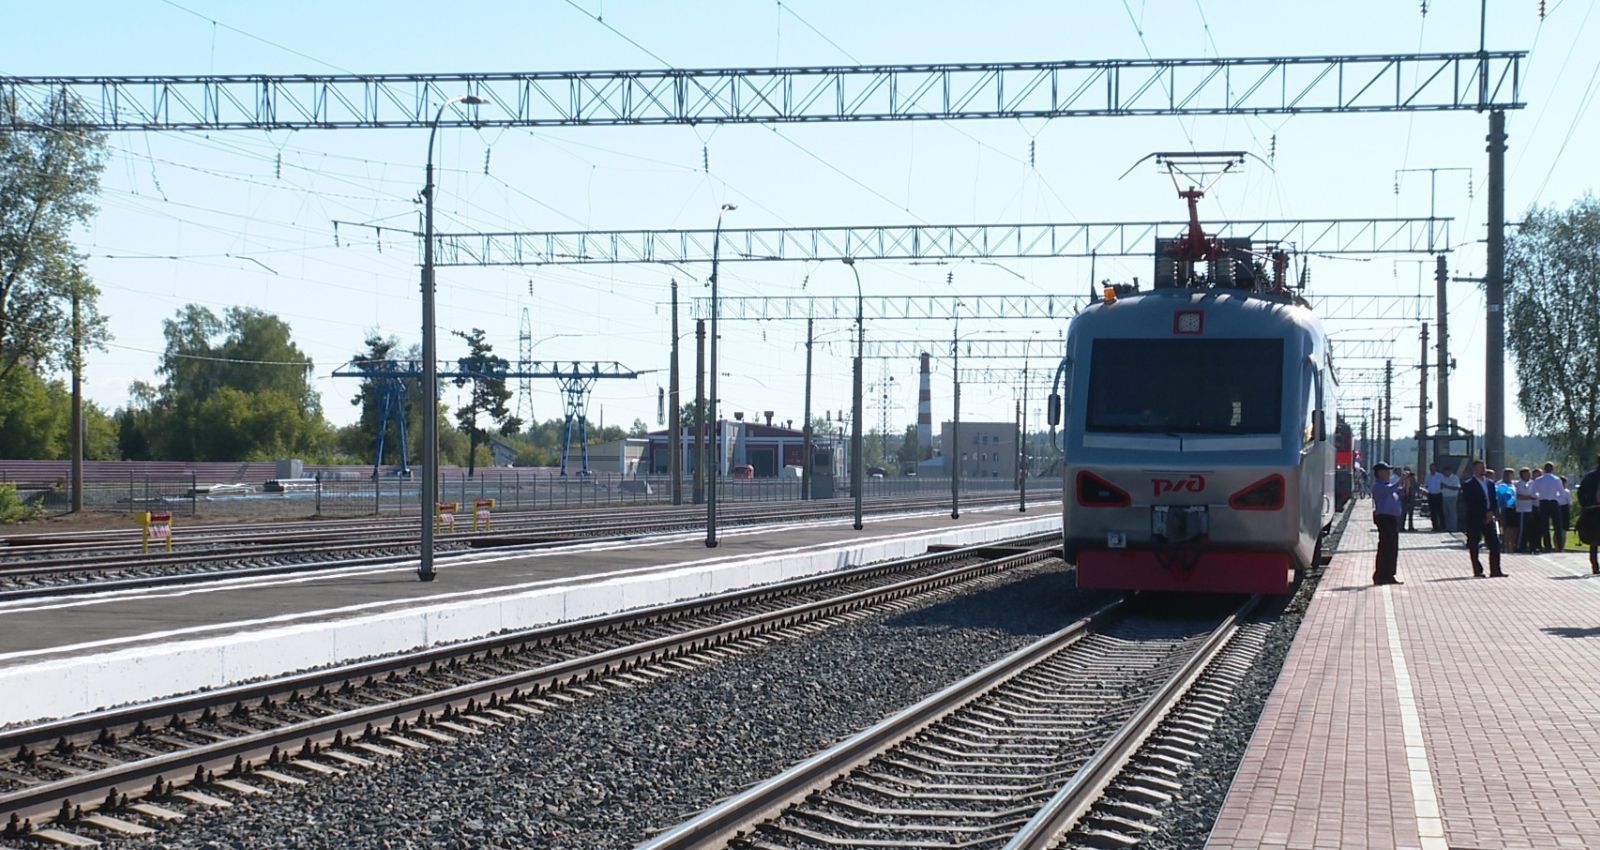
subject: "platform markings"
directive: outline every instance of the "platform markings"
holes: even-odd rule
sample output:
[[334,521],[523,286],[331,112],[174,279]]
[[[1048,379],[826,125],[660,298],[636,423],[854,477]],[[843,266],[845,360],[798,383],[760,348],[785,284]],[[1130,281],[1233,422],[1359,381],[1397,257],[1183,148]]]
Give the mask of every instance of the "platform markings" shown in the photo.
[[1418,831],[1422,850],[1449,850],[1445,834],[1434,781],[1427,753],[1420,716],[1395,614],[1392,586],[1384,586],[1381,594],[1387,635],[1400,710],[1401,724]]
[[[378,567],[357,567],[262,577],[220,578],[202,583],[165,588],[106,591],[46,602],[19,600],[0,603],[0,615],[65,609],[117,602],[172,598],[253,588],[283,586],[394,573],[415,573],[415,562],[402,562]],[[579,544],[531,551],[507,549],[442,557],[436,565],[441,572],[449,568],[483,566],[514,560],[528,560],[586,553],[646,548],[701,539],[703,531],[689,531],[624,541]],[[726,539],[772,533],[815,529],[850,521],[845,517],[780,524],[743,527],[720,534]],[[748,559],[748,555],[730,555],[637,569],[644,570],[663,567],[698,566]],[[923,518],[942,513],[936,510],[881,515],[880,521]],[[1003,510],[1008,506],[985,506],[970,513],[991,513]],[[777,550],[774,555],[802,551],[806,546],[794,549]],[[598,578],[630,574],[623,572],[594,575]],[[876,537],[868,540],[886,540],[894,537]],[[834,543],[811,545],[826,547]]]
[[[93,649],[168,640],[176,637],[222,631],[234,631],[260,626],[335,618],[339,615],[382,609],[408,610],[418,608],[420,603],[444,603],[557,586],[571,586],[575,577],[567,576],[403,599],[373,601],[326,609],[296,612],[266,617],[229,621],[77,643],[0,653],[0,662],[54,655],[69,655]],[[929,535],[927,528],[851,541],[833,541],[756,553],[724,556],[664,564],[655,564],[580,577],[587,583],[598,584],[639,574],[689,571],[724,562],[748,562],[752,564],[802,553],[849,549],[854,546]],[[46,611],[92,604],[96,600],[79,600],[4,611],[0,614]],[[134,599],[156,599],[180,597],[223,589],[201,586],[168,593],[154,593]],[[964,526],[970,530],[1029,521],[1009,518]],[[534,553],[539,556],[563,554],[558,551]],[[492,560],[507,560],[526,556],[509,555]],[[294,584],[300,581],[283,581],[270,584]],[[303,628],[315,628],[317,623],[308,623]],[[472,562],[478,564],[493,562],[486,560]],[[854,564],[839,564],[841,569]],[[777,530],[769,526],[764,531]]]

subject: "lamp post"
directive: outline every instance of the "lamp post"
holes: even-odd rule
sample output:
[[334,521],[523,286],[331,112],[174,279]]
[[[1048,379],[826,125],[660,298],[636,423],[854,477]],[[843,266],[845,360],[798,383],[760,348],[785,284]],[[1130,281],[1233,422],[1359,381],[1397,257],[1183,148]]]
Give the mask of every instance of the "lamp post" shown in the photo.
[[738,209],[736,205],[723,203],[719,211],[714,236],[712,267],[710,281],[712,296],[711,336],[709,362],[710,381],[708,405],[712,426],[718,433],[711,439],[713,456],[711,469],[707,477],[707,522],[705,546],[712,549],[718,545],[716,530],[716,505],[722,455],[720,445],[720,430],[717,416],[718,406],[717,386],[718,366],[718,321],[720,309],[718,282],[718,269],[720,249],[720,235],[724,213]]
[[476,106],[486,103],[484,99],[471,95],[461,95],[441,103],[430,126],[423,194],[425,207],[424,255],[421,282],[422,297],[423,393],[427,406],[423,415],[421,543],[418,576],[420,581],[429,582],[435,580],[433,523],[438,483],[438,375],[435,330],[435,278],[433,262],[434,178],[433,152],[438,128],[445,109],[457,103]]
[[842,260],[853,272],[858,292],[856,317],[857,333],[857,346],[853,366],[853,397],[851,463],[851,475],[854,498],[854,530],[863,530],[864,460],[863,427],[863,375],[864,321],[863,298],[860,275],[854,260],[847,257]]

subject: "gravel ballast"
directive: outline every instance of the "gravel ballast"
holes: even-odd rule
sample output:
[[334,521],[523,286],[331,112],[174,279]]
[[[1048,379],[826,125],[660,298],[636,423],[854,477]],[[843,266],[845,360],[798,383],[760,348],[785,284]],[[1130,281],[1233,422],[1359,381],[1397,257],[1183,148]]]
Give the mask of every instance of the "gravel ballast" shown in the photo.
[[[1221,722],[1217,724],[1190,771],[1184,777],[1182,789],[1151,825],[1157,830],[1139,846],[1151,850],[1203,850],[1266,703],[1274,687],[1323,572],[1319,569],[1306,577],[1273,624],[1262,652],[1257,657],[1240,687],[1234,692]],[[1344,527],[1341,519],[1327,543],[1331,551],[1336,549]]]
[[1011,573],[970,593],[935,600],[903,612],[880,615],[659,681],[581,700],[568,708],[396,762],[223,811],[200,814],[149,839],[116,841],[116,847],[226,848],[272,846],[317,847],[507,847],[590,848],[628,847],[860,729],[1111,600],[1110,594],[1077,592],[1065,565],[1051,561]]

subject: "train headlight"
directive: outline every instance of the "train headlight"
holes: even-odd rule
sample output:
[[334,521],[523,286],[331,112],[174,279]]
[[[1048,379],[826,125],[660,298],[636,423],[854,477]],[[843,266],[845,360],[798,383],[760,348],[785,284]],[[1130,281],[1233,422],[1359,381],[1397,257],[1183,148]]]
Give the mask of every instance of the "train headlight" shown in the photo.
[[1204,323],[1204,311],[1192,310],[1184,310],[1175,312],[1174,318],[1173,333],[1178,334],[1198,335],[1203,333]]

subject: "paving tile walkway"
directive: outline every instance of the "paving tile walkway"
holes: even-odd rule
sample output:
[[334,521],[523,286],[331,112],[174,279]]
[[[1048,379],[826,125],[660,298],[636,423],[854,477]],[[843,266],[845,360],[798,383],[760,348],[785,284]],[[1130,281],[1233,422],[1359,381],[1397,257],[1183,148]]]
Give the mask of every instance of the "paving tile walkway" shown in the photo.
[[1474,579],[1460,534],[1402,533],[1399,577],[1405,585],[1378,589],[1370,584],[1376,536],[1360,507],[1313,601],[1213,831],[1208,848],[1264,850],[1550,848],[1600,848],[1600,577],[1590,577],[1586,554],[1507,555],[1505,579]]

